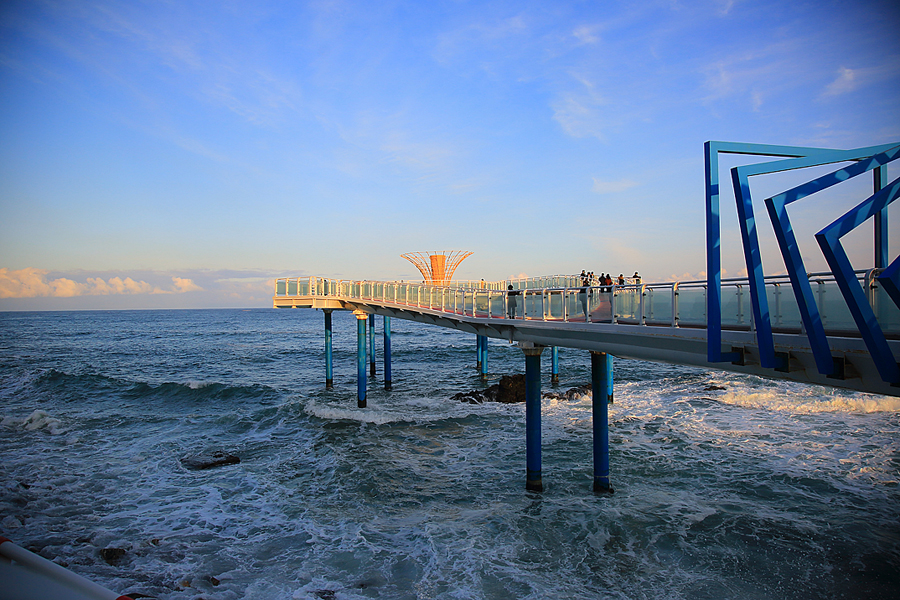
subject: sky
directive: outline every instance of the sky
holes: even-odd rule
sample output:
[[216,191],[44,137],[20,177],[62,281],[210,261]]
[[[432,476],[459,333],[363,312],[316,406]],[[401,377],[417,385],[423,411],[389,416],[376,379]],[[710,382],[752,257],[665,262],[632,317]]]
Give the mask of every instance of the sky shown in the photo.
[[[270,307],[274,278],[319,275],[338,278],[421,280],[404,252],[462,249],[474,253],[459,266],[455,278],[496,280],[517,276],[640,271],[646,281],[705,278],[704,141],[713,140],[847,149],[900,141],[900,6],[895,2],[674,1],[614,2],[565,1],[230,1],[212,2],[7,0],[0,4],[0,310]],[[790,207],[810,270],[826,267],[811,235],[872,193],[871,177]],[[723,198],[723,264],[726,277],[745,273],[734,206]],[[763,198],[831,169],[753,180],[754,197]],[[871,230],[847,238],[854,267],[872,267]],[[767,275],[784,272],[784,266],[763,221],[760,231]],[[891,216],[891,260],[900,246],[900,221]],[[725,182],[729,167],[761,159],[725,157],[720,171]]]

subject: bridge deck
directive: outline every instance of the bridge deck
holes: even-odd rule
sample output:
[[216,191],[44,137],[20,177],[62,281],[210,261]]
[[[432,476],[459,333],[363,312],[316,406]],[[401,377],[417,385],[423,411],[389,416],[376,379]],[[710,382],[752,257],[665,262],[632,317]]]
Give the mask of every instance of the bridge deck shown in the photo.
[[[697,366],[895,396],[900,395],[900,388],[883,381],[862,339],[857,335],[828,335],[832,353],[840,367],[841,377],[828,377],[819,373],[807,336],[798,330],[774,334],[776,351],[787,359],[787,368],[779,370],[761,367],[755,333],[748,325],[722,329],[723,351],[740,353],[742,359],[735,362],[712,362],[708,360],[707,331],[701,324],[693,323],[672,325],[671,320],[647,320],[646,315],[638,314],[629,319],[618,318],[616,313],[599,301],[591,305],[590,321],[576,311],[553,314],[541,310],[530,317],[509,319],[504,311],[490,311],[490,299],[480,312],[475,302],[448,303],[445,297],[438,307],[393,299],[393,294],[379,293],[377,297],[363,298],[349,288],[336,286],[336,294],[277,294],[273,299],[274,308],[309,308],[358,311],[449,328],[512,342],[530,342],[538,345],[567,347],[606,352],[619,357]],[[893,352],[900,351],[900,341],[889,340]],[[530,290],[531,294],[547,298],[546,290]],[[380,283],[368,282],[376,292]],[[489,292],[503,298],[506,292]],[[485,290],[468,290],[473,295]]]

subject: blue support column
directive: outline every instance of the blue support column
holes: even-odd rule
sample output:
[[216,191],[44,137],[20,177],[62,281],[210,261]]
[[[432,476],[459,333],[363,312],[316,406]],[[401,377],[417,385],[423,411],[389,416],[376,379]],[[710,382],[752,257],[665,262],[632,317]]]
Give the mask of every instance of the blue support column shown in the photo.
[[482,366],[482,357],[484,345],[484,336],[476,335],[476,368],[480,373]]
[[543,347],[523,347],[526,365],[525,373],[526,409],[526,490],[539,492],[543,492],[541,467],[541,367],[540,358]]
[[326,385],[326,389],[333,389],[333,343],[332,310],[324,310],[325,334],[325,351]]
[[392,386],[391,353],[391,318],[386,316],[383,319],[383,344],[384,366],[384,387],[386,390],[390,390]]
[[481,336],[481,379],[486,381],[488,373],[488,340],[487,336]]
[[608,406],[612,398],[611,394],[612,376],[612,358],[608,353],[591,351],[592,395],[593,453],[593,492],[612,493],[614,489],[610,486],[609,473],[609,447]]
[[357,350],[358,376],[358,408],[365,408],[367,404],[366,401],[367,376],[366,371],[366,324],[367,314],[361,311],[353,311],[357,318],[358,330],[358,346]]
[[557,346],[552,346],[552,362],[551,383],[559,383],[559,350]]
[[[874,232],[875,268],[886,268],[889,263],[888,232],[888,209],[886,207],[875,214],[874,221]],[[875,168],[873,173],[874,181],[874,192],[876,194],[888,185],[887,166]]]
[[368,318],[369,322],[369,350],[370,370],[370,374],[374,377],[376,374],[375,342],[375,315],[371,314]]

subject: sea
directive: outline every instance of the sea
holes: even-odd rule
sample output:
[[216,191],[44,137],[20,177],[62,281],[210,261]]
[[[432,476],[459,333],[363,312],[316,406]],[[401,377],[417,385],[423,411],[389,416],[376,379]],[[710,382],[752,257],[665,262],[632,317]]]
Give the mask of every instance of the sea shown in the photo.
[[[356,319],[348,312],[334,312],[334,389],[325,390],[323,313],[312,310],[226,310],[35,312],[0,312],[0,534],[122,595],[167,599],[767,599],[900,598],[900,399],[688,367],[615,358],[614,400],[609,412],[612,496],[592,493],[591,397],[564,392],[590,382],[590,356],[583,350],[560,348],[560,382],[550,383],[550,351],[542,356],[543,493],[525,491],[525,414],[523,404],[470,404],[451,398],[524,371],[523,351],[503,340],[490,339],[487,384],[478,378],[475,335],[396,319],[392,320],[393,388],[383,390],[382,318],[376,320],[377,375],[369,378],[368,407],[356,408]],[[218,452],[237,457],[240,462],[207,469],[189,468],[191,458]]]

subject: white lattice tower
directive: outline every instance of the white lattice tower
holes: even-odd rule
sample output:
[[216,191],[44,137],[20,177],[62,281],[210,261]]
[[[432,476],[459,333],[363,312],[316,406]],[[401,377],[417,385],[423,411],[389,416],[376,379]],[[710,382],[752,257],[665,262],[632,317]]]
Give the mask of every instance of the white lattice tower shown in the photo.
[[442,285],[450,282],[457,267],[463,260],[473,253],[469,251],[457,250],[446,251],[414,252],[400,255],[413,263],[420,272],[427,283]]

